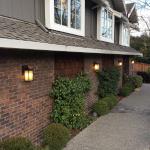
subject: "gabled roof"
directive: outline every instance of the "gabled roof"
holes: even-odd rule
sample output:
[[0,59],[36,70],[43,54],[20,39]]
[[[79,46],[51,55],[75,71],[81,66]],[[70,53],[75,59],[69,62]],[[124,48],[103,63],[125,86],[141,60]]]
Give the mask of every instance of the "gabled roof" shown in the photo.
[[[116,11],[121,12],[121,13],[126,14],[126,9],[124,0],[112,0],[113,3]],[[107,6],[109,6],[109,0],[91,0],[94,2],[100,5],[103,4]]]
[[[65,47],[69,51],[76,52],[76,51],[80,52],[91,53],[115,54],[122,55],[142,55],[134,49],[129,47],[122,46],[110,43],[100,41],[95,39],[70,35],[59,34],[51,32],[51,31],[48,33],[42,30],[38,25],[22,21],[20,21],[4,17],[0,17],[0,47],[3,48],[12,48],[11,46],[14,48],[18,48],[20,42],[20,48],[24,48],[25,50],[25,45],[27,45],[27,50],[28,49],[42,50],[61,51],[66,51]],[[7,44],[3,39],[7,39],[11,40],[12,45],[9,45],[10,40]],[[29,46],[33,44],[35,45],[35,47]],[[58,46],[53,49],[54,44],[56,47],[56,45]],[[64,48],[60,49],[59,45]],[[22,46],[21,43],[25,44]],[[29,42],[29,45],[26,44]],[[17,43],[18,40],[18,45]]]
[[112,0],[115,6],[115,9],[120,12],[121,12],[126,15],[127,11],[126,9],[125,2],[124,0]]
[[129,13],[135,4],[136,3],[128,3],[127,5],[126,3],[127,13]]
[[130,22],[133,23],[138,23],[138,18],[136,9],[135,5],[136,7],[135,3],[129,3],[127,4],[126,5],[127,11],[127,15],[128,17]]
[[[135,3],[133,3],[125,4],[125,0],[110,0],[112,1],[114,5],[114,9],[119,12],[123,14],[123,17],[126,17],[128,21],[129,18],[129,22],[132,23],[138,23],[138,19],[136,10],[135,5]],[[99,5],[101,5],[102,4],[107,6],[110,7],[109,4],[109,0],[91,0],[94,2],[98,4]]]

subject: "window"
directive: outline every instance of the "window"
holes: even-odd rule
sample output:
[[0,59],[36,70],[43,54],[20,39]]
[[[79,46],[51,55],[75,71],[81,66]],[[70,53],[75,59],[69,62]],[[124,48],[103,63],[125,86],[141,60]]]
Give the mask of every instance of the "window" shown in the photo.
[[84,36],[85,32],[85,0],[45,0],[45,10],[46,26],[50,29],[56,30],[73,34]]
[[103,41],[110,42],[114,42],[114,16],[112,12],[103,7],[102,7],[100,11],[98,13],[98,31],[99,29],[98,34],[98,39],[102,40]]
[[129,46],[130,44],[130,36],[129,29],[128,25],[127,25],[123,23],[122,22],[120,29],[121,29],[120,32],[120,44],[125,46]]

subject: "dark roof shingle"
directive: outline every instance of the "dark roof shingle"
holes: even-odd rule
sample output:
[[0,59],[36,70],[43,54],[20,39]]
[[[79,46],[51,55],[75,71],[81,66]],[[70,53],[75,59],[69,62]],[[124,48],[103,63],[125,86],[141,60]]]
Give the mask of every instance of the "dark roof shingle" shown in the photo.
[[58,34],[51,32],[48,33],[43,31],[38,25],[22,21],[18,20],[16,20],[4,17],[0,17],[0,38],[14,39],[19,40],[29,41],[45,43],[62,45],[71,46],[82,47],[87,48],[100,49],[116,51],[121,51],[134,53],[138,52],[135,49],[128,47],[118,45],[110,43],[100,41],[95,39],[83,37],[78,37],[70,35],[64,35]]

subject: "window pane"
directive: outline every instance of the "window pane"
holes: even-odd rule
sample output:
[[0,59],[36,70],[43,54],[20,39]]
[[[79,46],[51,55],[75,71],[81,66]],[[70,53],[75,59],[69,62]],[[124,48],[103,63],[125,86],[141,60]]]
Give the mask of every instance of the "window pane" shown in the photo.
[[55,22],[59,24],[61,24],[61,10],[57,8],[55,8]]
[[129,45],[129,31],[128,27],[124,24],[123,25],[123,44],[125,45]]
[[75,19],[75,0],[71,0],[71,27],[74,28],[75,28],[75,22],[76,24]]
[[81,1],[79,0],[71,0],[71,27],[76,29],[80,29],[81,25]]
[[60,9],[61,7],[61,1],[59,0],[54,0],[54,6]]
[[63,25],[67,26],[68,24],[68,0],[61,0],[62,2],[62,25]]
[[101,18],[101,36],[106,37],[104,38],[112,39],[112,33],[113,27],[112,29],[113,25],[113,16],[112,15],[107,9],[103,8],[102,7]]
[[80,19],[81,21],[80,16],[78,17],[79,16],[76,16],[76,29],[80,29],[81,25]]
[[67,26],[68,24],[68,0],[54,0],[54,4],[55,10],[54,8],[55,13],[54,11],[55,19],[55,23],[60,24]]
[[75,5],[76,9],[76,15],[80,16],[80,14],[81,8],[79,7],[81,7],[80,2],[80,0],[76,0],[76,7]]

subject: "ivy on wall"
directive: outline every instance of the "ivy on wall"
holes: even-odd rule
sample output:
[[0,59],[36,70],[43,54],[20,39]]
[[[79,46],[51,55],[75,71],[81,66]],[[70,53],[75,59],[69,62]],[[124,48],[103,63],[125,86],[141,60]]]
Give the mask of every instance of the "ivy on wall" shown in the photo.
[[60,77],[54,82],[53,87],[51,93],[51,95],[54,99],[54,105],[52,115],[54,122],[63,124],[64,125],[69,128],[76,128],[81,129],[87,126],[87,125],[89,121],[85,113],[85,94],[90,90],[91,86],[90,80],[88,78],[85,74],[81,74],[76,77],[77,78],[71,79],[64,77]]
[[99,86],[98,87],[98,94],[100,98],[102,98],[106,97],[110,95],[117,95],[117,90],[118,84],[120,77],[120,72],[118,68],[116,67],[113,67],[105,69],[103,71],[98,73]]

